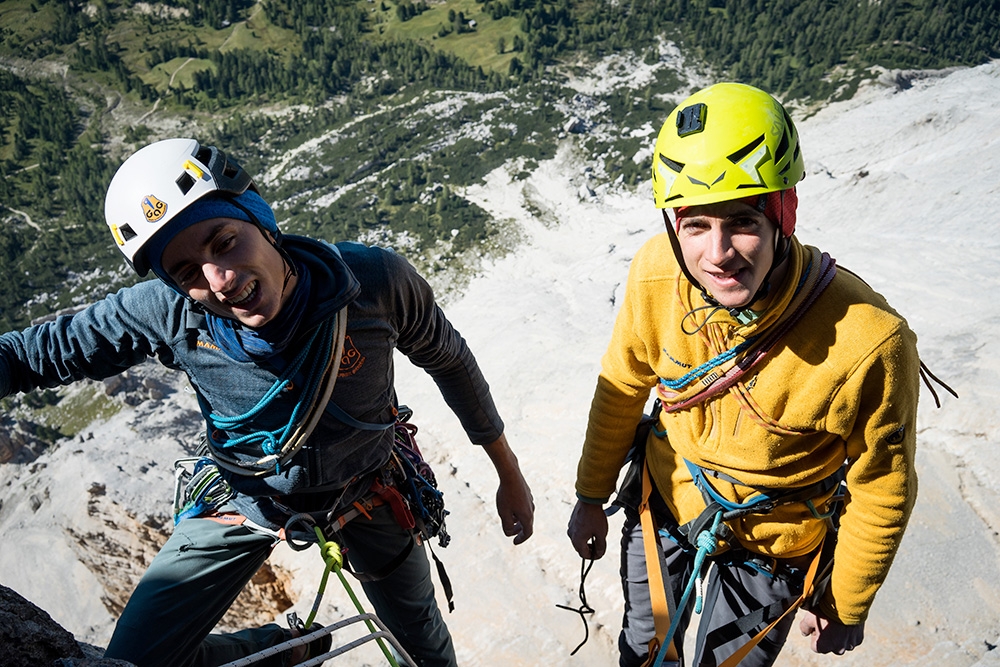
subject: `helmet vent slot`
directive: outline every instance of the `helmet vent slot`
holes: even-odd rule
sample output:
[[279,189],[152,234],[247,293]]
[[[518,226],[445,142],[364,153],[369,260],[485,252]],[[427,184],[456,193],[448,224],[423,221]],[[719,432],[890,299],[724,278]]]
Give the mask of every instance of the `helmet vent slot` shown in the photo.
[[762,134],[757,138],[746,145],[742,148],[728,156],[728,159],[734,164],[738,164],[741,162],[765,140],[765,135]]
[[138,235],[134,231],[127,223],[118,228],[118,230],[121,235],[123,240],[127,242]]
[[[777,163],[784,157],[792,141],[791,135],[794,130],[794,124],[784,107],[781,108],[784,124],[781,141],[776,149],[775,160]],[[796,152],[798,146],[796,141]]]
[[666,156],[661,153],[659,157],[662,163],[671,169],[679,174],[683,169],[685,165],[670,158]]
[[185,195],[189,192],[196,182],[194,178],[190,174],[185,171],[176,179],[176,183],[181,192]]
[[790,141],[788,131],[787,132],[787,125],[785,129],[782,133],[782,135],[778,145],[775,150],[775,156],[774,158],[776,163],[780,162],[784,157],[789,149]]

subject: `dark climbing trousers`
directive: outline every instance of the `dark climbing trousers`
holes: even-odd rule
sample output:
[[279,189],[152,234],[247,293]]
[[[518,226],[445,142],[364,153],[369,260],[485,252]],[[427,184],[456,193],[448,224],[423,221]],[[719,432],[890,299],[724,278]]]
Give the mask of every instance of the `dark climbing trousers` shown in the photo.
[[[779,562],[775,573],[767,574],[748,565],[742,560],[723,555],[705,560],[713,565],[705,581],[704,605],[698,626],[693,661],[683,660],[684,635],[691,619],[691,604],[683,611],[673,642],[682,658],[682,664],[700,667],[716,667],[779,616],[800,594],[804,573]],[[621,545],[621,572],[625,601],[623,629],[619,637],[620,667],[640,667],[648,657],[648,642],[655,633],[641,527],[638,516],[633,510],[627,510]],[[677,542],[661,533],[659,539],[665,558],[675,605],[679,604],[693,567],[694,551],[682,549]],[[791,614],[771,631],[740,663],[741,667],[767,667],[773,664],[784,643],[793,621]],[[676,522],[659,498],[654,498],[655,515],[660,526],[676,531]]]
[[[207,519],[194,518],[182,521],[151,563],[121,615],[104,657],[127,660],[141,667],[213,667],[246,656],[289,639],[291,634],[276,623],[229,634],[209,634],[246,584],[269,556],[277,539],[243,526],[229,526]],[[366,582],[362,586],[375,612],[420,667],[453,667],[457,665],[452,641],[436,602],[425,549],[415,546],[402,564],[389,576],[376,582]],[[402,552],[412,538],[396,522],[388,505],[374,508],[371,521],[360,517],[347,524],[340,536],[348,550],[348,561],[357,572],[376,572]],[[256,664],[265,667],[284,667],[290,658],[289,651]],[[319,619],[320,624],[341,619]]]

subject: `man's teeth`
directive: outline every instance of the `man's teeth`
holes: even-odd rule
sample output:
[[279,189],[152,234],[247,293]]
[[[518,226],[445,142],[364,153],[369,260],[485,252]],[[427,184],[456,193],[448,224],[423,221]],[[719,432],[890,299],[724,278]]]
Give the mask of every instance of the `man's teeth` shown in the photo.
[[229,304],[237,306],[249,299],[253,293],[257,285],[257,281],[252,281],[239,295],[229,300]]

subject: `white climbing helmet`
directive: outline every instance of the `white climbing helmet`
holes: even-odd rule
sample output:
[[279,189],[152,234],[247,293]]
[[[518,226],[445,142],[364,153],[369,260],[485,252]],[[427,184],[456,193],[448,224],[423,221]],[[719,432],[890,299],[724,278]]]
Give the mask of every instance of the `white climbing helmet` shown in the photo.
[[151,239],[169,225],[170,221],[191,204],[209,193],[220,192],[237,196],[249,189],[257,192],[252,179],[240,166],[215,147],[201,146],[196,140],[178,138],[160,141],[141,148],[126,160],[117,171],[110,184],[105,198],[105,218],[117,245],[131,267],[141,276],[147,275],[150,266],[144,250]]

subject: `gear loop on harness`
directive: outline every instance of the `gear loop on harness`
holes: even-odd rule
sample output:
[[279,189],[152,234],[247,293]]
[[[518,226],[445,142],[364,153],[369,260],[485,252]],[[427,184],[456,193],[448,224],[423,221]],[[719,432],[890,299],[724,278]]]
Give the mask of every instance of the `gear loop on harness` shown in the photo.
[[307,533],[311,533],[315,530],[318,530],[318,526],[313,516],[307,513],[299,513],[294,515],[287,520],[283,529],[285,540],[291,549],[298,551],[303,551],[307,549],[312,545],[312,541],[304,540],[301,542],[296,542],[293,538],[293,532],[298,527],[303,527]]

